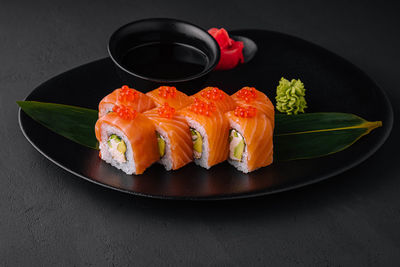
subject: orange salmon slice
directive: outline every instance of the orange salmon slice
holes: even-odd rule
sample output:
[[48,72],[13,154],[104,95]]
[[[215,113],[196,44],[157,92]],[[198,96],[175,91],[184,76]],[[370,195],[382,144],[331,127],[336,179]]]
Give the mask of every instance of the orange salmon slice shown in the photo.
[[166,149],[164,157],[169,157],[172,162],[172,169],[175,170],[180,168],[189,163],[193,160],[193,152],[191,135],[189,127],[184,117],[178,114],[174,114],[170,117],[163,117],[159,115],[158,108],[156,108],[142,113],[151,120],[154,124],[156,130],[165,140],[166,138],[169,145]]
[[136,116],[133,120],[126,120],[121,118],[114,112],[105,115],[97,120],[95,127],[95,132],[97,140],[101,142],[102,138],[101,134],[103,125],[106,124],[116,128],[123,132],[130,143],[133,153],[133,159],[135,163],[136,170],[136,174],[141,174],[150,166],[159,159],[159,155],[155,127],[152,121],[145,116],[139,113]]
[[[179,111],[179,114],[183,116],[186,120],[189,125],[195,125],[203,127],[205,132],[207,136],[202,136],[203,140],[203,151],[200,160],[204,157],[206,152],[208,152],[208,159],[205,165],[199,165],[208,169],[210,167],[226,160],[229,152],[228,145],[229,127],[229,123],[223,112],[217,109],[209,116],[195,113],[191,110],[189,106]],[[199,164],[200,161],[195,160],[195,164]],[[204,147],[206,143],[209,147]],[[203,139],[207,138],[207,140]]]
[[270,100],[265,94],[258,90],[253,87],[244,87],[232,95],[232,99],[236,102],[237,105],[242,106],[252,106],[256,108],[260,111],[264,113],[270,120],[272,123],[273,128],[274,126],[274,119],[275,113],[273,104]]
[[176,90],[176,88],[174,87],[162,86],[158,88],[147,93],[145,94],[148,96],[154,101],[156,106],[161,106],[165,104],[167,102],[169,106],[174,108],[178,110],[179,109],[183,108],[191,104],[193,101],[191,98],[184,93],[180,91]]
[[213,102],[216,106],[219,109],[224,113],[234,109],[237,105],[231,96],[230,96],[223,91],[219,89],[216,87],[207,87],[192,96],[191,95],[192,99],[197,98],[198,98],[208,103]]
[[114,105],[125,106],[130,108],[139,112],[143,112],[151,109],[155,107],[154,101],[148,96],[132,88],[128,88],[130,93],[134,93],[134,97],[124,97],[122,88],[120,88],[115,90],[111,93],[106,96],[100,101],[99,106],[99,118],[105,115],[111,111]]
[[255,116],[250,118],[237,117],[232,110],[226,114],[230,124],[230,129],[233,129],[237,131],[243,136],[245,144],[245,149],[243,155],[242,161],[245,161],[248,171],[250,172],[259,168],[270,165],[273,161],[273,124],[265,114],[261,112],[257,112]]

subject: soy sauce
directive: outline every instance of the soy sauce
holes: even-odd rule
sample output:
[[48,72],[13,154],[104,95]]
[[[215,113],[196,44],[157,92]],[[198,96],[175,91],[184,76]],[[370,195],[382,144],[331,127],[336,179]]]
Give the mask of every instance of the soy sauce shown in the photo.
[[202,72],[206,67],[208,63],[208,58],[202,51],[192,46],[179,43],[158,43],[149,43],[135,47],[129,50],[122,59],[122,63],[124,67],[134,73],[148,78],[169,80],[186,78]]

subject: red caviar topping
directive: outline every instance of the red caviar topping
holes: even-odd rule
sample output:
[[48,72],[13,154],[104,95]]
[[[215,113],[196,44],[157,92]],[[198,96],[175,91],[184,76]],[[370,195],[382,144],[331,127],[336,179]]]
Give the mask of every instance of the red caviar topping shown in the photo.
[[234,111],[235,116],[245,118],[250,118],[255,116],[257,112],[257,109],[251,106],[247,107],[243,107],[237,106],[235,110]]
[[123,102],[132,102],[136,100],[138,96],[138,92],[132,89],[125,85],[121,87],[121,89],[118,94],[118,101]]
[[223,100],[225,96],[225,93],[221,90],[216,87],[207,87],[201,91],[201,96],[210,100],[216,101],[219,100]]
[[158,89],[159,95],[164,98],[166,99],[170,97],[170,98],[174,98],[176,95],[176,91],[177,91],[175,87],[164,86],[160,86]]
[[243,100],[247,103],[251,102],[252,101],[257,98],[257,93],[255,88],[253,87],[243,87],[242,89],[238,91],[237,96]]
[[168,103],[163,103],[165,104],[158,109],[158,113],[161,117],[168,118],[172,118],[175,112],[175,108],[169,106]]
[[129,108],[125,106],[120,106],[116,105],[113,107],[113,111],[118,114],[117,115],[123,119],[127,120],[131,120],[135,119],[137,115],[137,111]]
[[209,116],[216,110],[216,106],[213,102],[207,103],[201,100],[196,97],[194,100],[194,103],[190,106],[190,110],[194,112],[195,113],[202,115]]

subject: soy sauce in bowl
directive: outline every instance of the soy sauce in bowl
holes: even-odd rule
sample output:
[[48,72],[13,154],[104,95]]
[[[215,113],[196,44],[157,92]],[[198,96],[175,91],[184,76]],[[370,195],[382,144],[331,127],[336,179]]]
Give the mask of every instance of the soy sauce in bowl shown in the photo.
[[212,36],[205,30],[193,24],[179,20],[162,18],[156,18],[137,21],[124,25],[114,32],[110,38],[108,46],[108,50],[111,58],[115,64],[118,75],[121,77],[121,84],[126,84],[139,90],[145,92],[152,90],[162,85],[174,86],[178,89],[190,94],[197,92],[205,82],[209,73],[215,68],[219,61],[220,55],[220,49],[218,44]]
[[167,80],[185,78],[195,75],[204,71],[208,63],[208,56],[200,50],[190,45],[179,43],[170,43],[154,42],[141,45],[133,48],[128,51],[122,59],[122,64],[126,69],[139,75],[153,79],[165,79]]

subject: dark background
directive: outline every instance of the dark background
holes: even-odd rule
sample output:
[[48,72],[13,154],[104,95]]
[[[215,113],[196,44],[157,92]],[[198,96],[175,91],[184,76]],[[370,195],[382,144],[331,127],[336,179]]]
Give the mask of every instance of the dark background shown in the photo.
[[[35,1],[23,3],[14,1],[0,0],[0,118],[2,122],[0,156],[0,266],[28,265],[67,266],[76,265],[99,266],[121,265],[260,266],[311,266],[394,266],[400,264],[400,206],[399,129],[397,121],[400,92],[399,84],[400,68],[399,6],[393,1],[309,1],[305,3],[286,1],[230,1],[226,3],[215,1],[85,1],[75,2]],[[347,172],[323,182],[293,191],[255,199],[215,202],[183,202],[147,199],[123,194],[94,185],[76,177],[53,164],[36,151],[23,136],[18,125],[16,100],[22,100],[38,85],[55,75],[82,64],[107,56],[106,45],[109,35],[118,27],[128,22],[146,17],[169,17],[187,20],[206,28],[217,26],[229,29],[254,28],[274,30],[297,36],[320,45],[346,58],[360,67],[385,89],[392,102],[395,114],[395,124],[391,135],[383,147],[367,161]]]

